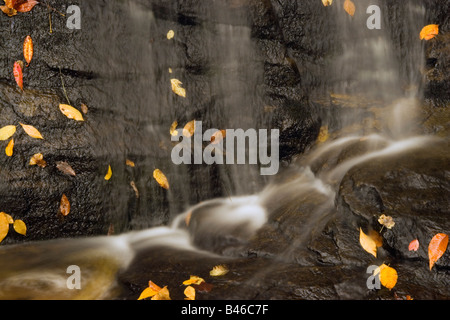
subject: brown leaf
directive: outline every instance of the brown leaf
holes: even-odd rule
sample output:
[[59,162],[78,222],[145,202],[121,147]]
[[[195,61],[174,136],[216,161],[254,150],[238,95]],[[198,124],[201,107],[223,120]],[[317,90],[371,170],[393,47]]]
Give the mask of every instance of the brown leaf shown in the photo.
[[192,286],[199,292],[204,292],[208,293],[209,292],[213,289],[213,285],[206,282],[202,282],[199,284],[193,284]]
[[71,209],[70,203],[66,195],[64,194],[63,194],[60,202],[60,206],[59,213],[63,215],[61,216],[67,216],[70,212],[70,207]]
[[67,162],[60,161],[56,163],[56,165],[57,169],[65,174],[72,176],[76,176],[76,172],[74,170]]
[[40,153],[32,156],[29,163],[32,166],[37,165],[42,168],[45,168],[47,164],[45,160],[43,159],[43,155]]
[[139,190],[138,190],[134,181],[131,181],[130,184],[133,189],[135,193],[136,198],[139,198],[140,194],[139,196]]

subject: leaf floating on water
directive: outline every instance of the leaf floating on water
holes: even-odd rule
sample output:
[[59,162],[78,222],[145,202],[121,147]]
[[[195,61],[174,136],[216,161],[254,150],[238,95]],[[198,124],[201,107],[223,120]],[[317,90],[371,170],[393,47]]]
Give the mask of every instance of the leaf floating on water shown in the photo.
[[167,34],[167,39],[170,40],[174,38],[175,34],[175,33],[173,30],[169,30]]
[[422,28],[422,29],[420,33],[420,39],[423,40],[429,40],[435,37],[439,32],[439,25],[435,24],[431,24]]
[[23,62],[21,61],[17,61],[14,63],[13,70],[13,74],[16,82],[19,88],[23,91]]
[[192,286],[188,286],[184,291],[185,296],[186,296],[185,300],[195,300],[195,290]]
[[378,221],[379,223],[389,229],[392,229],[390,228],[394,227],[395,223],[392,217],[391,216],[387,216],[383,214],[379,217]]
[[37,139],[44,139],[39,131],[34,127],[30,125],[26,125],[21,123],[20,124],[26,133],[31,137]]
[[350,0],[345,0],[344,5],[344,9],[350,16],[354,16],[356,9],[355,4]]
[[6,126],[0,129],[0,140],[3,141],[7,140],[13,136],[15,134],[16,130],[16,126],[12,125],[8,125],[10,126]]
[[176,79],[171,79],[172,91],[179,96],[184,97],[185,99],[186,95],[186,91],[185,89],[181,87],[182,82],[180,80]]
[[197,276],[191,275],[189,279],[184,281],[183,284],[184,285],[190,285],[194,284],[198,285],[205,281],[204,279]]
[[78,121],[84,121],[82,114],[78,110],[71,106],[66,104],[60,104],[59,106],[60,110],[67,118],[72,119]]
[[25,39],[23,45],[23,52],[26,63],[27,61],[27,66],[29,66],[33,57],[34,49],[32,38],[28,35]]
[[60,204],[59,212],[62,216],[66,217],[65,216],[69,215],[71,208],[70,202],[65,194],[63,194],[61,199]]
[[334,0],[322,0],[323,5],[326,6],[331,6],[332,5],[332,1]]
[[10,139],[12,140],[10,141],[5,149],[5,152],[8,157],[11,157],[13,154],[14,143],[14,139]]
[[379,268],[379,274],[380,272],[379,278],[382,285],[390,290],[395,287],[396,284],[398,279],[398,275],[396,270],[384,264],[382,264]]
[[419,248],[419,243],[418,239],[414,239],[416,240],[412,240],[409,245],[408,248],[409,251],[417,251]]
[[141,300],[152,297],[162,290],[159,286],[155,284],[151,281],[149,281],[149,287],[145,289],[144,290],[141,294],[138,300]]
[[443,233],[437,233],[431,240],[429,244],[428,250],[429,260],[429,265],[430,271],[434,265],[442,256],[445,252],[447,248],[449,239],[448,235]]
[[375,257],[377,256],[377,244],[375,240],[371,237],[367,235],[363,232],[361,228],[360,229],[360,243],[363,249],[367,252],[371,254]]
[[153,176],[154,178],[163,189],[169,190],[170,186],[167,178],[161,170],[157,169],[155,169],[153,173]]
[[183,129],[183,135],[186,137],[192,137],[194,135],[195,131],[195,120],[188,122]]
[[27,228],[25,223],[21,220],[15,220],[13,224],[13,227],[16,232],[21,235],[26,236],[26,234]]
[[1,212],[0,215],[0,244],[7,235],[9,231],[9,223],[8,219],[5,214],[6,213]]
[[56,163],[56,165],[57,169],[65,174],[72,176],[76,176],[76,172],[74,170],[67,162],[60,161]]
[[112,169],[110,165],[109,164],[107,173],[104,178],[107,182],[108,181],[111,179],[112,175]]
[[214,267],[213,268],[210,272],[210,276],[216,276],[214,277],[221,276],[222,276],[228,273],[229,271],[227,267],[223,265],[219,265]]
[[37,165],[42,168],[45,168],[47,164],[45,160],[44,159],[43,155],[41,153],[33,155],[31,159],[30,160],[29,165],[33,166],[36,165]]
[[155,295],[150,299],[153,300],[171,300],[169,291],[167,287],[168,286],[165,286]]

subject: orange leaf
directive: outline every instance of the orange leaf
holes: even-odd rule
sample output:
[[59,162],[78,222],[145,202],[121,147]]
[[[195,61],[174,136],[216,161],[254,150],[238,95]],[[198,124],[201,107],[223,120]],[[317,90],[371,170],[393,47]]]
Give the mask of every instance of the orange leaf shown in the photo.
[[428,250],[429,260],[429,265],[430,271],[434,265],[439,258],[444,254],[447,248],[449,239],[448,234],[438,233],[432,239],[429,244]]
[[60,203],[60,207],[59,211],[63,216],[67,216],[70,212],[70,203],[66,195],[64,194],[63,193]]
[[198,284],[196,285],[203,283],[201,282],[205,282],[205,280],[204,279],[197,276],[192,275],[191,274],[190,279],[189,279],[183,282],[184,285]]
[[24,57],[27,63],[27,65],[28,67],[32,59],[34,51],[33,47],[33,43],[32,38],[28,35],[25,39],[23,45],[23,51]]
[[375,257],[377,256],[377,242],[371,237],[367,235],[363,232],[361,228],[360,229],[360,243],[364,250],[371,254]]
[[26,234],[27,228],[25,223],[21,220],[15,220],[13,224],[13,227],[16,232],[24,236],[26,236]]
[[159,292],[150,299],[152,300],[171,300],[170,296],[169,291],[167,288],[167,286],[163,287]]
[[108,181],[111,179],[112,175],[112,170],[110,165],[109,164],[107,173],[104,178],[107,182]]
[[66,104],[60,104],[59,106],[60,110],[67,118],[72,119],[76,121],[84,121],[82,114],[78,110],[71,106]]
[[138,299],[139,300],[141,300],[155,296],[158,292],[162,290],[160,287],[151,281],[149,281],[149,287],[147,288],[143,291]]
[[13,154],[14,143],[14,139],[11,139],[11,140],[7,146],[5,150],[6,155],[9,157],[11,157]]
[[411,241],[408,247],[409,251],[417,251],[419,247],[419,243],[418,239],[416,239]]
[[0,6],[0,10],[1,10],[10,17],[17,15],[17,10],[16,10],[13,8],[11,8],[7,6]]
[[192,286],[188,286],[184,291],[185,296],[186,296],[185,300],[195,300],[195,290]]
[[350,16],[354,16],[356,8],[355,7],[354,3],[350,0],[345,0],[344,5],[344,9]]
[[396,285],[398,279],[398,275],[396,270],[384,264],[383,264],[379,267],[380,271],[380,275],[379,277],[382,285],[390,290]]
[[193,120],[186,124],[184,128],[183,129],[183,135],[186,137],[192,137],[190,136],[194,135],[195,129],[195,120]]
[[439,32],[439,26],[435,24],[431,24],[422,28],[421,32],[420,33],[420,39],[423,40],[429,40],[435,37]]
[[23,89],[23,72],[22,70],[23,66],[23,62],[21,61],[16,61],[14,64],[13,71],[14,77],[17,84],[22,91]]
[[35,0],[29,0],[19,5],[15,6],[15,9],[19,12],[23,13],[31,11],[39,2]]
[[161,170],[157,169],[155,171],[154,169],[153,176],[154,178],[163,189],[169,190],[170,186],[167,178]]
[[26,133],[31,137],[37,139],[44,139],[41,134],[37,129],[30,125],[26,125],[21,123],[20,124]]
[[219,144],[226,136],[226,130],[218,130],[212,135],[210,140],[211,142],[211,144]]
[[0,214],[0,242],[4,241],[3,240],[7,235],[9,231],[9,222],[7,217],[2,211]]

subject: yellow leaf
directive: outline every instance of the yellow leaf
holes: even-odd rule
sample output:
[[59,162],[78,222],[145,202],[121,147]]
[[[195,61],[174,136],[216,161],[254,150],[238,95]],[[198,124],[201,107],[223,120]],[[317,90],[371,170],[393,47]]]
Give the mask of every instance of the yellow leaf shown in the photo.
[[104,178],[107,182],[108,181],[111,179],[112,175],[112,169],[110,165],[109,164],[107,173]]
[[331,5],[333,0],[322,0],[323,5],[326,6],[330,6]]
[[222,276],[228,273],[229,271],[227,267],[223,265],[219,265],[214,267],[213,268],[210,272],[210,276]]
[[181,87],[182,82],[177,79],[171,79],[172,91],[176,94],[180,96],[185,98],[186,96],[186,91],[185,89]]
[[356,8],[355,7],[354,3],[350,0],[345,0],[344,5],[344,9],[350,16],[354,16]]
[[169,291],[166,285],[165,287],[161,289],[158,293],[151,298],[151,300],[171,300]]
[[394,227],[395,223],[392,217],[391,216],[387,216],[383,214],[379,217],[378,222],[387,228],[390,229],[393,227]]
[[6,236],[7,236],[9,229],[9,224],[7,216],[3,213],[0,213],[0,241],[1,243]]
[[379,274],[380,281],[382,285],[390,290],[395,287],[396,284],[398,279],[398,275],[396,270],[384,264],[383,264],[379,267],[379,271],[380,275]]
[[364,233],[360,227],[360,243],[364,250],[371,254],[375,257],[377,256],[377,245],[375,241],[369,236]]
[[176,121],[174,121],[171,126],[170,128],[170,132],[171,136],[176,136],[178,135],[178,131],[176,130],[178,125],[178,122]]
[[192,275],[191,274],[190,279],[189,279],[183,282],[184,285],[189,285],[194,284],[198,285],[202,283],[203,282],[205,282],[205,280],[197,276]]
[[421,32],[420,33],[420,39],[423,40],[429,40],[435,37],[439,32],[439,26],[435,24],[431,24],[422,28]]
[[128,159],[126,159],[126,165],[133,168],[135,167],[135,163],[132,161]]
[[190,137],[194,135],[195,129],[195,120],[193,120],[186,124],[184,128],[183,129],[183,135],[186,137]]
[[153,176],[154,178],[163,189],[169,190],[170,186],[167,178],[161,170],[157,169],[155,169],[153,173]]
[[0,212],[0,216],[2,214],[6,216],[7,219],[9,224],[13,224],[14,222],[13,218],[8,214],[4,213],[5,212]]
[[319,136],[318,137],[318,141],[319,143],[323,143],[327,141],[329,138],[328,126],[324,126],[320,128]]
[[14,139],[11,139],[11,140],[7,146],[5,150],[6,155],[9,157],[11,157],[13,154],[14,143]]
[[0,140],[3,141],[7,140],[13,136],[15,134],[16,130],[16,126],[10,125],[8,126],[6,126],[0,129]]
[[192,286],[188,286],[184,291],[185,296],[186,296],[185,300],[195,300],[195,290]]
[[45,168],[47,164],[45,160],[43,160],[43,155],[41,153],[33,155],[31,159],[30,160],[29,165],[33,166],[36,165],[37,165],[42,168]]
[[31,137],[37,139],[44,139],[39,131],[35,128],[33,126],[20,123],[20,124],[26,133]]
[[27,228],[25,223],[21,220],[15,220],[13,224],[13,227],[16,232],[20,234],[25,236],[26,234]]
[[175,33],[173,30],[169,30],[167,34],[167,39],[170,40],[174,38],[175,34]]
[[147,288],[143,291],[138,299],[139,300],[141,300],[152,297],[158,293],[151,288],[149,287]]
[[382,238],[380,234],[376,231],[375,230],[371,230],[368,236],[373,239],[375,243],[377,248],[380,247],[382,247]]
[[59,106],[60,110],[67,118],[72,119],[78,121],[84,121],[81,111],[80,113],[78,110],[71,106],[66,104],[60,104]]

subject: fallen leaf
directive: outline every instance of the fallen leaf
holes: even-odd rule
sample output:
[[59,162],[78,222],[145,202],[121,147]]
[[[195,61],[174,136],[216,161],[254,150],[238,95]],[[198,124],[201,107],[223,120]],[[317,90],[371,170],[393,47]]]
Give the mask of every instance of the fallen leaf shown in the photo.
[[83,114],[87,114],[88,112],[88,108],[86,104],[82,103],[81,104],[80,108],[81,108]]
[[44,139],[39,131],[34,127],[30,125],[26,125],[21,123],[20,124],[26,133],[31,137],[37,139]]
[[8,219],[4,213],[0,213],[0,243],[2,242],[7,235],[9,231],[9,224]]
[[324,126],[320,128],[319,136],[318,136],[317,140],[319,143],[323,143],[327,141],[328,140],[330,135],[329,136],[328,126]]
[[40,153],[38,154],[33,155],[31,159],[30,160],[29,165],[33,166],[36,165],[37,165],[42,168],[45,168],[47,164],[43,157],[44,156]]
[[67,162],[59,161],[56,164],[57,169],[62,172],[68,175],[72,176],[76,176],[76,172],[74,170]]
[[204,279],[197,276],[191,275],[189,279],[184,281],[183,284],[184,285],[190,285],[194,284],[198,285],[205,281]]
[[149,287],[148,287],[143,291],[138,299],[139,300],[141,300],[152,297],[162,290],[162,289],[151,281],[149,281]]
[[184,97],[185,99],[186,95],[186,91],[185,89],[181,87],[182,82],[180,80],[176,79],[171,79],[172,91],[179,96]]
[[25,2],[15,6],[14,8],[19,12],[23,13],[31,11],[39,2],[35,0],[27,0]]
[[210,276],[222,276],[228,273],[229,271],[227,267],[223,265],[219,265],[214,267],[213,268],[210,272]]
[[26,236],[26,234],[27,228],[25,223],[21,220],[15,220],[13,224],[13,227],[16,232],[24,236]]
[[178,131],[176,130],[178,125],[178,122],[176,121],[174,121],[171,126],[170,128],[170,132],[171,136],[176,136],[178,135]]
[[213,287],[213,285],[206,282],[202,282],[199,284],[195,284],[191,285],[196,289],[197,292],[206,292],[206,293],[211,291]]
[[379,274],[380,272],[379,278],[382,285],[390,290],[395,287],[396,284],[398,279],[398,275],[396,270],[384,264],[382,264],[379,268]]
[[378,222],[387,228],[390,229],[393,227],[394,227],[395,223],[392,217],[391,216],[387,216],[383,214],[379,217]]
[[153,176],[154,178],[163,189],[169,190],[170,186],[167,178],[161,170],[157,169],[155,169],[153,173]]
[[376,231],[375,230],[371,230],[368,235],[369,237],[373,239],[375,243],[377,248],[380,247],[382,247],[383,243],[381,235]]
[[110,165],[109,164],[107,173],[104,178],[107,182],[108,181],[111,179],[112,175],[112,169]]
[[175,33],[173,30],[169,30],[167,34],[167,39],[170,40],[174,38],[175,34]]
[[5,215],[7,219],[9,224],[13,224],[14,222],[14,220],[10,215],[3,212],[0,212],[0,214],[1,214]]
[[409,251],[417,251],[419,247],[419,243],[418,239],[414,239],[416,240],[412,240],[409,245],[408,248]]
[[183,135],[186,137],[190,137],[194,135],[195,131],[195,120],[191,120],[193,121],[188,122],[183,129]]
[[219,144],[225,137],[226,139],[226,130],[218,130],[212,135],[210,140],[211,144]]
[[350,0],[345,0],[344,5],[344,9],[350,16],[354,16],[356,9],[354,3]]
[[6,14],[10,17],[17,15],[17,10],[13,9],[15,8],[10,8],[7,6],[0,6],[0,9]]
[[139,192],[134,181],[131,181],[130,184],[133,189],[135,193],[136,198],[139,198],[140,194],[139,196]]
[[420,39],[423,40],[429,40],[435,37],[439,32],[439,26],[436,24],[431,24],[422,28],[422,29],[420,32]]
[[28,35],[25,39],[23,45],[23,52],[26,63],[27,61],[27,66],[29,66],[31,62],[33,56],[34,50],[33,42],[31,36]]
[[63,193],[60,203],[59,213],[63,216],[65,217],[65,216],[69,215],[71,207],[70,203],[66,195],[64,194]]
[[188,286],[184,291],[185,296],[186,296],[185,300],[195,300],[195,290],[192,286]]
[[14,139],[10,139],[12,140],[10,141],[5,149],[5,152],[8,157],[11,157],[13,154],[14,143]]
[[126,159],[126,165],[133,168],[135,167],[135,163],[132,161],[128,159]]
[[16,130],[16,126],[12,125],[8,125],[10,126],[6,126],[0,129],[0,140],[3,141],[7,140],[13,136],[15,134]]
[[437,233],[431,240],[428,247],[429,263],[429,265],[430,271],[434,265],[442,256],[445,252],[447,248],[449,239],[448,235],[443,233]]
[[19,88],[23,91],[23,62],[21,61],[16,61],[14,64],[13,70],[13,74],[16,82]]
[[155,295],[150,299],[153,300],[171,300],[169,291],[167,287],[168,286],[165,286]]
[[332,5],[332,1],[334,0],[322,0],[322,2],[324,6],[328,6]]
[[360,243],[363,249],[367,252],[371,254],[375,257],[377,256],[377,244],[373,238],[367,235],[363,232],[361,228],[360,229]]
[[59,106],[60,110],[67,118],[72,119],[78,121],[84,121],[82,114],[78,110],[71,106],[66,104],[60,104]]

